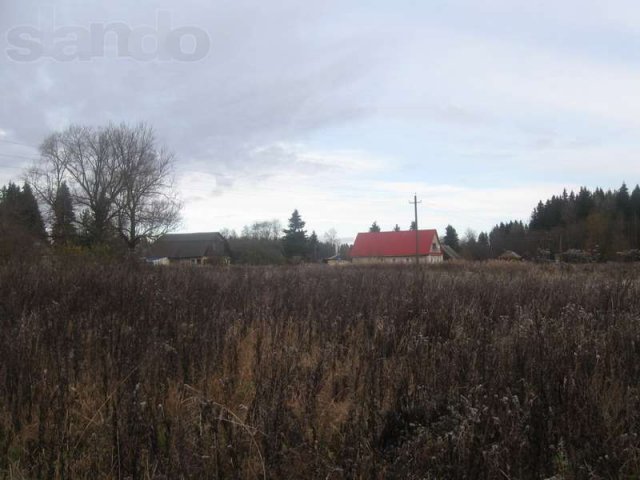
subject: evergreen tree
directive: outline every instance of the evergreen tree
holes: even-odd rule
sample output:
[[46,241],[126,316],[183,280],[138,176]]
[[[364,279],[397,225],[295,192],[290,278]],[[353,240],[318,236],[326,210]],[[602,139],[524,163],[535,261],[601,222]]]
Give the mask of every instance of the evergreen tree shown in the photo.
[[636,185],[630,197],[630,207],[631,217],[630,221],[631,241],[632,248],[639,249],[640,247],[640,186]]
[[8,186],[2,188],[0,195],[1,208],[3,219],[6,225],[21,229],[26,234],[36,239],[42,240],[46,240],[46,233],[37,202],[29,185],[26,182],[21,190],[15,183],[10,182]]
[[465,233],[464,237],[460,245],[460,249],[463,256],[467,259],[472,260],[475,258],[475,254],[477,250],[477,240],[475,232],[471,229],[467,229]]
[[[522,242],[531,256],[535,256],[537,251],[542,250],[559,253],[568,249],[593,250],[597,248],[604,259],[614,259],[617,252],[640,247],[640,188],[636,189],[630,194],[627,186],[624,182],[618,190],[605,190],[597,187],[593,192],[582,186],[577,194],[564,192],[544,202],[540,202],[534,210],[527,230],[525,229],[526,241]],[[492,235],[492,249],[500,243],[502,231]],[[494,235],[498,241],[493,244]]]
[[319,260],[335,256],[337,253],[336,248],[336,244],[331,242],[320,242],[318,243],[316,259]]
[[640,216],[640,186],[636,185],[630,197],[630,205],[632,213],[632,214]]
[[47,235],[44,227],[44,223],[39,209],[37,201],[29,184],[25,182],[22,189],[22,199],[21,216],[27,231],[35,237],[41,240],[46,240]]
[[21,202],[21,192],[19,187],[11,181],[7,186],[3,186],[1,193],[2,210],[5,217],[10,217],[14,222],[18,222],[18,220]]
[[381,231],[381,230],[376,221],[375,220],[369,229],[369,232],[378,233]]
[[341,244],[338,249],[338,255],[342,258],[340,259],[346,260],[350,259],[350,253],[352,246],[353,245],[345,244]]
[[616,193],[615,198],[616,208],[617,212],[627,218],[631,215],[630,206],[630,197],[626,183],[623,182],[622,186]]
[[54,245],[67,245],[73,243],[76,239],[75,216],[73,208],[72,199],[67,185],[63,182],[57,191],[53,206],[53,212],[54,218],[51,235]]
[[314,262],[318,260],[319,245],[319,241],[317,235],[315,231],[312,231],[312,234],[310,235],[308,240],[309,250],[311,257]]
[[84,209],[80,216],[78,236],[78,242],[80,246],[87,247],[91,247],[94,242],[95,234],[95,223],[93,217],[89,209]]
[[490,256],[490,248],[489,237],[486,232],[482,232],[478,235],[476,249],[474,253],[474,258],[480,260],[487,260]]
[[456,230],[452,225],[447,225],[444,238],[444,243],[455,250],[459,250],[459,238]]
[[297,209],[295,209],[292,214],[288,222],[288,229],[283,230],[284,234],[283,241],[283,246],[286,257],[291,258],[295,256],[303,256],[307,254],[308,250],[308,245],[306,231],[304,230],[305,224],[300,215]]
[[530,224],[531,228],[538,229],[542,229],[546,228],[544,224],[544,212],[545,206],[542,201],[539,201],[538,205],[535,207],[531,217]]
[[507,223],[501,223],[493,228],[489,235],[489,239],[490,249],[492,256],[497,256],[507,250],[511,250],[519,254],[523,254],[527,252],[527,230],[523,223],[519,221],[511,221]]
[[401,229],[399,225],[397,224],[396,224],[393,230],[394,232],[398,232],[402,230]]
[[591,212],[593,207],[593,201],[591,193],[587,188],[581,187],[579,192],[576,198],[576,216],[578,221],[583,220],[587,218]]
[[416,222],[414,221],[412,221],[409,228],[411,231],[415,231],[416,229]]

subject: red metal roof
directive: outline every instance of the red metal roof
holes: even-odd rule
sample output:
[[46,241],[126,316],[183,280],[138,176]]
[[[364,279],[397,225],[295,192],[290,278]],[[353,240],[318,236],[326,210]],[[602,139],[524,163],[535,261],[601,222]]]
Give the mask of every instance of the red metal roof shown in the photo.
[[[351,257],[374,257],[397,256],[412,256],[416,254],[416,231],[392,231],[390,232],[375,232],[359,233],[351,250]],[[418,253],[421,255],[442,255],[440,247],[436,251],[432,251],[432,245],[437,237],[437,230],[418,230]]]

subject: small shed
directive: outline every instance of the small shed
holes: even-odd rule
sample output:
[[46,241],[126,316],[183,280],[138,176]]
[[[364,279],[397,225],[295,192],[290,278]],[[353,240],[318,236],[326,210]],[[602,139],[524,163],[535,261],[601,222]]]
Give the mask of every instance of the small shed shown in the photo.
[[344,265],[350,264],[351,262],[342,258],[341,255],[334,255],[336,256],[329,257],[322,260],[323,263],[329,265],[333,266]]
[[147,263],[156,266],[162,266],[169,265],[170,263],[169,259],[166,257],[146,257],[145,259]]
[[516,252],[509,250],[504,251],[501,255],[497,257],[499,259],[497,260],[510,261],[522,261],[523,257],[516,253]]

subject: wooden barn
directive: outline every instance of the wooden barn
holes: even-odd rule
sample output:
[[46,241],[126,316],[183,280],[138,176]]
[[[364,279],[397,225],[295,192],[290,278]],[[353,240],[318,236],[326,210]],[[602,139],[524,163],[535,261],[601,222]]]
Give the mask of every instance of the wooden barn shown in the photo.
[[162,235],[150,248],[146,261],[156,264],[162,264],[171,263],[199,265],[210,264],[224,265],[229,263],[231,255],[227,242],[219,232],[204,232],[202,233],[172,234]]
[[[350,254],[353,264],[369,264],[380,263],[403,264],[416,262],[416,231],[392,231],[390,232],[375,232],[359,233],[356,238]],[[418,230],[418,255],[420,264],[428,264],[441,263],[443,259],[443,253],[437,230]]]

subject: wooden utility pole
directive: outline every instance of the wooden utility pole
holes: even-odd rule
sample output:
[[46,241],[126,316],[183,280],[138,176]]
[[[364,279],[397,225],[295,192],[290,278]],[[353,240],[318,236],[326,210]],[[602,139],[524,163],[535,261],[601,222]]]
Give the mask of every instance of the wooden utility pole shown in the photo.
[[418,214],[417,207],[418,203],[422,203],[422,201],[418,202],[416,193],[414,194],[414,198],[413,202],[410,201],[409,203],[414,205],[415,225],[415,249],[416,265],[419,266],[419,233],[418,218]]

